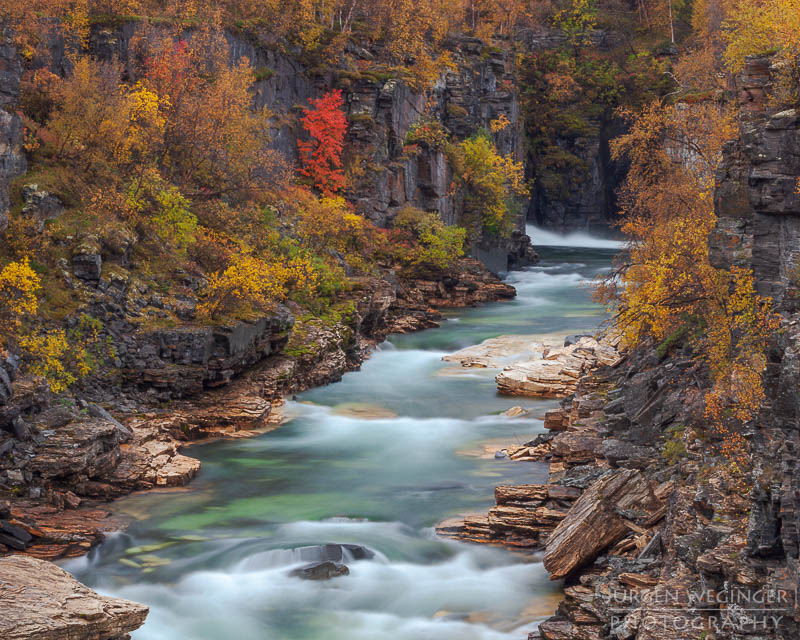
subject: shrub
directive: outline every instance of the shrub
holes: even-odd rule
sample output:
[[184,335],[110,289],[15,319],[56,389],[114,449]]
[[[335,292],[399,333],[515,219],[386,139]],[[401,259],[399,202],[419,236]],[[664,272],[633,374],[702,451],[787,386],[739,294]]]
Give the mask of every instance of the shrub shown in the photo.
[[181,251],[194,242],[198,224],[197,217],[189,210],[190,202],[174,187],[169,187],[155,194],[155,199],[158,204],[158,211],[153,218],[153,222],[160,238],[176,247]]
[[41,286],[41,277],[31,268],[29,259],[25,257],[22,261],[8,263],[0,272],[0,318],[6,328],[20,326],[24,317],[35,315],[38,309],[38,303],[37,294]]
[[512,232],[516,197],[527,194],[528,190],[524,183],[524,172],[522,163],[516,162],[509,156],[502,156],[486,134],[479,134],[458,144],[452,144],[447,147],[448,157],[456,178],[465,191],[465,204],[466,222],[472,237],[478,237],[482,230],[493,235],[508,236]]
[[389,240],[395,244],[394,255],[411,273],[417,273],[446,270],[464,255],[464,245],[467,231],[461,227],[445,225],[436,214],[426,212],[410,206],[405,206],[398,213],[394,221],[395,237]]
[[431,119],[425,119],[412,124],[405,137],[405,145],[409,146],[414,145],[421,145],[436,150],[444,148],[448,141],[449,137],[449,133],[445,127],[437,120]]
[[302,258],[295,258],[283,264],[277,261],[269,261],[246,255],[235,255],[226,270],[211,275],[203,292],[204,299],[199,309],[201,314],[215,320],[223,314],[249,313],[255,311],[267,311],[293,291],[302,296],[311,296],[316,289],[317,283],[316,271],[310,262]]

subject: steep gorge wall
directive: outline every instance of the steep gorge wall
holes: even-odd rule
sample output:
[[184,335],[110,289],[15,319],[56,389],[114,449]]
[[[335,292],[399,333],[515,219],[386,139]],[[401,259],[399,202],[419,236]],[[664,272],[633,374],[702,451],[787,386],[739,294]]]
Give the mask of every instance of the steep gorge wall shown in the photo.
[[0,41],[0,234],[7,229],[10,203],[9,192],[9,182],[26,171],[27,163],[22,149],[23,129],[21,120],[12,110],[5,110],[15,102],[18,96],[21,71],[21,65],[15,48]]
[[766,94],[771,83],[770,58],[752,58],[748,63],[738,82],[742,120],[740,137],[727,145],[723,162],[717,177],[718,185],[715,202],[718,221],[710,241],[711,258],[714,265],[723,268],[738,266],[751,268],[755,275],[759,293],[772,297],[783,309],[796,311],[800,280],[800,193],[797,180],[800,175],[800,112],[796,109],[768,109]]
[[[490,129],[490,122],[503,114],[511,125],[491,135],[499,151],[520,161],[525,159],[523,133],[516,83],[510,58],[506,51],[488,46],[479,39],[453,35],[443,46],[452,56],[454,67],[442,73],[432,87],[422,90],[400,77],[370,73],[368,65],[376,61],[377,52],[350,41],[340,62],[323,70],[308,68],[301,60],[300,51],[286,52],[230,32],[226,34],[232,63],[245,58],[263,77],[255,82],[255,106],[268,109],[275,117],[272,144],[292,162],[297,162],[297,141],[302,135],[297,118],[310,99],[336,87],[343,91],[349,123],[344,161],[352,178],[345,195],[365,217],[382,227],[390,227],[397,212],[405,205],[436,212],[446,224],[464,224],[462,195],[452,187],[454,177],[443,150],[420,145],[411,153],[403,146],[411,125],[424,119],[440,122],[456,141]],[[506,271],[511,265],[526,261],[525,203],[520,208],[510,240],[484,234],[473,243],[472,253],[494,272]],[[121,59],[126,65],[130,61],[131,43],[140,26],[132,22],[118,29],[96,29],[91,36],[91,52],[103,59]],[[61,68],[58,54],[53,64]],[[351,62],[363,63],[365,71]]]
[[[625,131],[624,125],[618,118],[605,114],[579,113],[580,117],[586,119],[585,126],[576,131],[563,130],[555,131],[553,139],[548,141],[564,158],[555,165],[549,167],[544,158],[538,157],[533,145],[529,145],[527,163],[528,176],[533,179],[533,188],[526,217],[531,224],[564,232],[583,230],[603,235],[607,233],[618,211],[616,193],[626,175],[625,163],[611,159],[610,141]],[[520,47],[530,55],[568,50],[569,44],[566,34],[559,29],[540,27],[523,30],[518,36]],[[622,33],[597,29],[589,32],[586,47],[596,55],[604,56],[622,45],[625,39]],[[538,116],[535,111],[524,116],[535,121]],[[574,108],[566,101],[563,110]]]

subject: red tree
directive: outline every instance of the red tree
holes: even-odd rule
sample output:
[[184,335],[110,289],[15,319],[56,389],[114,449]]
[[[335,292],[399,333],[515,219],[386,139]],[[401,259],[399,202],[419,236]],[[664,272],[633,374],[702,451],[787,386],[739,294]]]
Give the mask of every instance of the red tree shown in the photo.
[[327,92],[322,98],[309,100],[311,107],[304,109],[305,114],[301,120],[304,129],[312,140],[298,142],[301,165],[301,173],[312,178],[316,186],[325,194],[333,193],[344,187],[345,181],[341,158],[345,133],[347,129],[347,120],[341,108],[344,103],[341,90]]

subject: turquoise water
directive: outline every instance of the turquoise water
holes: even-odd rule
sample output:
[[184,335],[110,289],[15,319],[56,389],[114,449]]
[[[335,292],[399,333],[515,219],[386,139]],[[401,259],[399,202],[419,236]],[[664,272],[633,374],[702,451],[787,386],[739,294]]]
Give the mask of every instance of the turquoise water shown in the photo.
[[[445,354],[502,334],[559,335],[592,330],[602,321],[602,312],[580,283],[609,268],[613,248],[542,247],[540,265],[510,274],[507,280],[519,290],[517,300],[450,313],[441,328],[389,339],[358,372],[347,374],[342,382],[308,392],[287,406],[291,420],[277,431],[250,440],[222,441],[193,446],[187,453],[202,460],[203,470],[188,490],[152,492],[120,500],[115,507],[134,518],[128,531],[114,535],[88,556],[64,565],[93,589],[150,604],[149,619],[134,640],[238,640],[365,639],[495,640],[522,637],[554,609],[558,590],[536,560],[502,550],[436,539],[432,527],[447,516],[490,507],[496,484],[542,482],[548,477],[545,465],[493,459],[493,448],[528,440],[543,430],[540,417],[557,402],[497,396],[493,370],[464,370],[440,360]],[[287,574],[303,561],[297,548],[328,543],[360,544],[375,553],[371,559],[346,559],[350,575],[320,582],[304,581]],[[532,409],[530,418],[510,419],[498,414],[519,403]]]

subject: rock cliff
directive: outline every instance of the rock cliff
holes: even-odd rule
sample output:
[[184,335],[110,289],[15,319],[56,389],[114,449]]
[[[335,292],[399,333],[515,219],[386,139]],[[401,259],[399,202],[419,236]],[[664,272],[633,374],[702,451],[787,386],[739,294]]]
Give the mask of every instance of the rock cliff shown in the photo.
[[22,149],[23,135],[23,127],[19,116],[5,109],[18,98],[21,66],[16,49],[3,41],[0,33],[0,232],[7,230],[10,201],[9,191],[10,181],[26,171],[27,163]]

